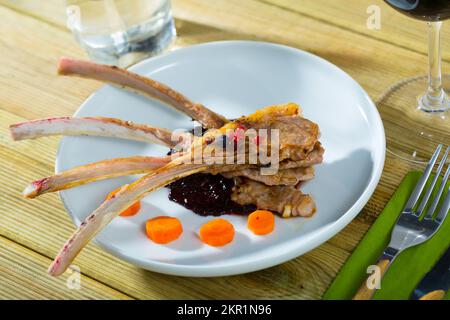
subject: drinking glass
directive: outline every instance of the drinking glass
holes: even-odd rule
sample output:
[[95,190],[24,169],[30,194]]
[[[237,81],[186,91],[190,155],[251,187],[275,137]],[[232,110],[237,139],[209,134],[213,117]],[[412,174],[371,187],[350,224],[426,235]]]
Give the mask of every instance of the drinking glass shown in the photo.
[[126,67],[145,58],[159,53],[168,48],[176,34],[172,16],[170,0],[66,0],[67,25],[72,31],[76,39],[86,51],[92,60],[103,63],[122,67]]
[[383,0],[388,4],[400,12],[413,18],[426,21],[428,25],[429,41],[429,55],[428,59],[429,71],[427,76],[419,76],[403,80],[389,88],[380,98],[377,102],[378,107],[382,116],[386,134],[388,151],[404,159],[417,162],[425,162],[430,156],[438,143],[450,144],[450,101],[446,91],[450,90],[450,76],[441,74],[441,61],[440,32],[443,20],[450,18],[450,0]]

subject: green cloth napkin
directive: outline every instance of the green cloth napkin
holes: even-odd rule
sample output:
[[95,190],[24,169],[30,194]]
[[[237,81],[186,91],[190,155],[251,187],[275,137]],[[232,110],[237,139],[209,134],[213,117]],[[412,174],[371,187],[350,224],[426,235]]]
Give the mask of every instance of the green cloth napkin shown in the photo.
[[[369,265],[376,264],[377,260],[389,241],[391,232],[402,209],[420,176],[421,172],[410,172],[404,179],[384,209],[345,264],[325,294],[323,299],[351,299],[368,275],[365,271]],[[408,299],[410,295],[422,278],[433,266],[450,245],[450,216],[444,222],[440,229],[431,239],[420,245],[406,250],[397,257],[389,268],[381,282],[381,289],[376,291],[373,299]],[[444,299],[450,300],[450,289]]]

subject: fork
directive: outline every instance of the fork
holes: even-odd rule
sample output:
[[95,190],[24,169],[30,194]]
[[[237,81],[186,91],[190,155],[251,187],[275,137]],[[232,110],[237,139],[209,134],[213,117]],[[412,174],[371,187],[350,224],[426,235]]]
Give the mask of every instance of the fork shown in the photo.
[[[445,219],[450,208],[450,188],[447,188],[445,199],[443,200],[439,211],[436,210],[443,194],[445,187],[450,175],[450,167],[449,165],[433,200],[429,203],[430,197],[445,164],[450,150],[448,146],[440,162],[435,175],[427,189],[423,192],[434,166],[442,149],[442,145],[439,145],[435,151],[426,168],[410,196],[393,229],[390,242],[380,257],[377,263],[380,273],[380,278],[382,278],[396,257],[404,250],[423,243],[432,237],[438,230]],[[368,286],[369,278],[361,285],[353,300],[367,300],[371,299],[376,289]],[[416,206],[422,193],[423,193],[422,199],[417,207]]]

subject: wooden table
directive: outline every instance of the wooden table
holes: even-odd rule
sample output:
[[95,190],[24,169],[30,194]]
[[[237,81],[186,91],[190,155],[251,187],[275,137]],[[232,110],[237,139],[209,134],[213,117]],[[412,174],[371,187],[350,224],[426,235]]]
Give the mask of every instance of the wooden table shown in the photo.
[[[312,251],[287,263],[261,271],[237,276],[213,278],[185,278],[154,273],[137,268],[114,257],[92,244],[76,259],[82,271],[80,290],[69,289],[66,285],[67,275],[57,278],[48,277],[46,270],[60,246],[73,231],[74,227],[56,194],[50,194],[35,200],[24,200],[21,195],[22,189],[28,182],[53,173],[55,154],[60,138],[51,138],[13,143],[9,136],[8,125],[28,119],[72,115],[87,96],[102,84],[93,81],[56,77],[55,72],[56,61],[61,56],[86,57],[65,27],[64,5],[62,0],[0,0],[0,52],[2,63],[0,70],[0,180],[0,298],[77,299],[190,299],[200,298],[229,299],[235,298],[276,299],[319,299],[405,175],[413,166],[387,154],[385,169],[378,188],[369,202],[356,219],[334,238]],[[176,48],[202,42],[230,39],[254,39],[281,43],[314,53],[341,67],[352,76],[375,98],[391,84],[402,78],[426,72],[426,24],[407,19],[389,8],[380,0],[174,0],[173,5],[178,33]],[[377,5],[381,10],[381,30],[371,30],[365,25],[369,15],[366,11],[369,5]],[[450,56],[449,25],[444,28],[444,68],[449,69]]]

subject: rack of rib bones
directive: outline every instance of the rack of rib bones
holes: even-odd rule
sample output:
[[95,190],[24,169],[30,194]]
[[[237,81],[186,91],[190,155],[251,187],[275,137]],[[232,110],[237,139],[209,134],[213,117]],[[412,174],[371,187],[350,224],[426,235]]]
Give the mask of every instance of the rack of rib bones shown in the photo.
[[66,58],[60,58],[57,72],[62,75],[72,75],[99,80],[155,98],[173,107],[197,121],[206,129],[203,135],[196,136],[189,132],[175,134],[169,130],[112,118],[96,117],[64,117],[30,121],[11,125],[10,130],[14,140],[32,139],[52,135],[65,135],[70,136],[83,135],[102,136],[141,141],[163,145],[175,150],[172,154],[160,157],[149,157],[139,156],[111,159],[76,167],[64,172],[37,180],[28,185],[24,191],[24,196],[30,198],[100,180],[135,174],[144,174],[141,178],[126,186],[114,197],[106,201],[86,218],[65,244],[49,268],[49,273],[56,276],[64,272],[81,249],[105,226],[122,211],[148,194],[177,180],[198,173],[218,174],[235,180],[231,200],[241,205],[252,204],[258,208],[275,212],[283,217],[312,216],[316,209],[313,199],[300,191],[301,182],[313,179],[314,173],[313,165],[321,163],[324,151],[319,141],[319,130],[318,125],[302,117],[298,105],[292,103],[266,107],[252,114],[230,121],[200,104],[191,102],[188,98],[165,85],[150,79],[119,68]]

